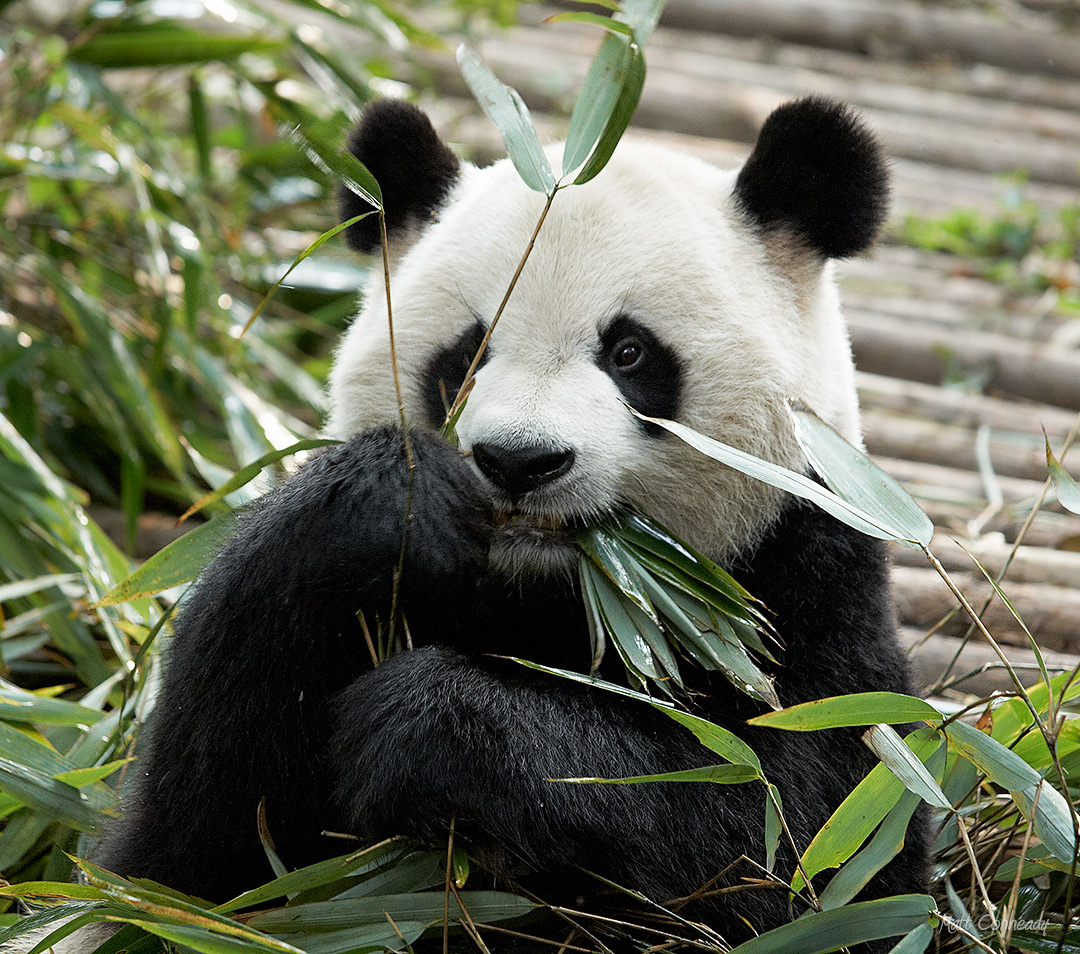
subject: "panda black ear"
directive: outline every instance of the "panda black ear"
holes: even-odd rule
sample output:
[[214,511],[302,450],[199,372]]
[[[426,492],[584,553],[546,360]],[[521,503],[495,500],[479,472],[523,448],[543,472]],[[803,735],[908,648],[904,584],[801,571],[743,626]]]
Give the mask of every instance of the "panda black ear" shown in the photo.
[[[369,105],[348,140],[348,150],[366,166],[379,183],[382,193],[388,234],[409,224],[423,224],[450,191],[459,174],[459,161],[452,151],[441,141],[427,116],[419,109],[404,101],[388,99],[376,101]],[[348,228],[345,233],[348,244],[357,251],[370,252],[380,246],[380,231],[377,216],[369,216]],[[342,221],[372,210],[372,206],[342,184],[338,190],[339,209]]]
[[846,106],[823,98],[809,97],[779,106],[766,120],[753,151],[738,175],[734,193],[739,203],[764,232],[782,229],[827,258],[841,258],[860,253],[872,243],[887,212],[889,189],[887,161],[876,139]]

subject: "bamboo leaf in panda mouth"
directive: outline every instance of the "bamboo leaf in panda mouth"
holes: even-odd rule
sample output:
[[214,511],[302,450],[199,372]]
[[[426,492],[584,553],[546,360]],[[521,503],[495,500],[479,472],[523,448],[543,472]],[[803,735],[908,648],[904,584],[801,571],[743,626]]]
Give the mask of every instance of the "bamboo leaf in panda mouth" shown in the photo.
[[760,671],[747,649],[771,659],[764,641],[773,637],[766,617],[747,591],[717,565],[681,542],[649,518],[636,514],[625,514],[579,533],[582,589],[593,645],[594,669],[610,639],[636,686],[651,685],[670,697],[674,689],[685,690],[678,665],[677,651],[707,669],[721,672],[737,689],[779,709],[772,679]]

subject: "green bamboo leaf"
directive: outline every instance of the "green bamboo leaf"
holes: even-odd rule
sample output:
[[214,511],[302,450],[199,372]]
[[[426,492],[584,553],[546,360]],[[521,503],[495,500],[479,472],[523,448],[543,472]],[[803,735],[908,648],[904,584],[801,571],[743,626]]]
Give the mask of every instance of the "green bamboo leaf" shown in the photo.
[[930,921],[920,925],[908,934],[890,950],[887,954],[924,954],[934,937],[934,925]]
[[[616,32],[628,36],[632,36],[632,31],[629,25],[613,18],[596,13],[567,11],[550,16],[543,20],[544,24],[551,24],[563,22],[579,22],[594,25],[606,30]],[[617,9],[617,5],[611,4],[608,9]]]
[[74,768],[63,772],[55,773],[53,777],[61,781],[80,789],[92,784],[103,780],[134,759],[132,758],[124,758],[107,763],[101,766],[94,766],[83,768]]
[[578,535],[578,544],[580,548],[596,567],[600,570],[617,592],[624,594],[628,598],[651,619],[657,628],[661,625],[639,574],[626,558],[625,552],[621,549],[617,540],[600,527],[592,527]]
[[761,776],[762,771],[759,759],[751,747],[729,731],[709,721],[674,708],[660,708],[665,715],[689,729],[703,745],[730,762],[750,766]]
[[953,807],[925,766],[893,728],[886,724],[873,725],[863,735],[863,739],[875,754],[907,788],[935,807],[948,811]]
[[148,559],[100,600],[97,606],[107,606],[125,602],[140,597],[152,595],[194,579],[221,547],[225,544],[236,528],[238,513],[234,511],[217,516],[192,529]]
[[[630,122],[639,102],[646,75],[645,61],[637,42],[626,44],[627,51],[617,97],[604,127],[581,170],[574,180],[574,184],[582,184],[594,178],[606,165]],[[604,41],[622,39],[612,34]]]
[[234,476],[211,492],[205,495],[197,501],[182,514],[178,521],[182,522],[195,513],[212,503],[217,502],[236,490],[244,486],[260,474],[264,468],[285,458],[300,452],[339,443],[340,441],[329,439],[306,439],[293,444],[285,448],[269,452],[237,472]]
[[463,44],[458,47],[457,58],[462,74],[475,98],[501,134],[509,156],[522,179],[531,189],[549,196],[555,191],[557,183],[526,106],[517,92],[501,82],[469,47]]
[[922,547],[920,540],[908,536],[897,527],[885,524],[803,475],[761,459],[701,434],[677,422],[643,415],[631,408],[630,412],[641,420],[658,425],[711,458],[732,467],[741,472],[814,503],[833,516],[850,526],[872,537],[896,541],[910,547]]
[[49,775],[5,757],[0,757],[0,788],[34,810],[81,831],[93,833],[98,830],[108,815],[118,815],[118,807],[107,812],[94,807],[88,794]]
[[657,699],[644,693],[579,672],[541,665],[522,658],[514,657],[496,657],[508,659],[531,669],[601,689],[651,705],[663,711],[673,710],[673,705],[670,701]]
[[666,4],[666,0],[623,0],[620,10],[615,16],[619,19],[625,21],[632,29],[636,42],[640,45],[644,45],[657,23]]
[[761,776],[752,765],[728,763],[672,772],[631,777],[611,778],[586,777],[551,779],[551,781],[580,784],[626,784],[648,782],[709,782],[719,784],[739,784],[751,781],[761,780]]
[[[370,924],[385,924],[387,915],[397,919],[442,924],[447,901],[444,890],[399,894],[385,894],[372,897],[333,899],[328,901],[294,905],[259,913],[249,918],[247,924],[261,931],[286,934],[300,932],[321,932]],[[460,894],[461,900],[473,920],[480,922],[520,917],[536,909],[538,905],[520,896],[498,891],[467,891]],[[454,920],[465,916],[455,896],[450,898],[450,918]]]
[[933,535],[933,522],[898,483],[809,409],[801,405],[791,405],[790,410],[797,438],[812,468],[840,498],[867,514],[880,525],[897,528],[899,537],[927,547]]
[[912,696],[889,692],[866,692],[832,697],[813,701],[758,716],[747,721],[751,724],[796,731],[807,731],[830,728],[869,725],[880,723],[895,724],[922,721],[941,722],[941,715],[931,704]]
[[[802,865],[811,879],[820,872],[840,865],[853,855],[900,800],[905,790],[903,785],[884,764],[877,764],[845,799],[814,837],[802,856]],[[920,759],[927,759],[940,748],[941,738],[935,729],[927,727],[911,732],[905,740]],[[792,881],[793,891],[805,886],[801,872],[795,871]]]
[[1048,468],[1059,502],[1068,510],[1076,514],[1080,514],[1080,485],[1063,467],[1052,452],[1049,440],[1044,431],[1045,451]]
[[102,712],[67,700],[51,698],[26,691],[5,680],[0,680],[0,720],[7,722],[53,725],[90,726],[102,719]]
[[276,40],[254,36],[233,36],[173,26],[161,26],[153,29],[142,29],[125,32],[97,33],[85,41],[72,46],[68,53],[69,59],[107,69],[154,67],[235,59],[244,53],[265,52],[284,49],[284,44]]
[[621,591],[615,590],[604,574],[597,574],[592,580],[605,632],[612,642],[628,670],[639,679],[650,682],[667,694],[671,692],[653,647],[664,640],[657,622],[632,601],[622,599]]
[[[71,583],[81,580],[81,575],[77,573],[43,575],[30,579],[20,580],[0,586],[0,603],[15,600],[41,591],[52,587]],[[6,625],[4,629],[5,636],[9,635]]]
[[592,15],[611,29],[620,28],[625,35],[607,35],[591,64],[573,108],[563,154],[563,175],[571,175],[586,161],[610,121],[617,102],[628,77],[634,53],[630,27],[610,18]]
[[[822,907],[826,909],[840,906],[849,902],[867,885],[872,878],[900,852],[904,845],[907,828],[913,815],[921,800],[917,794],[909,790],[904,792],[897,803],[889,812],[873,836],[863,849],[845,862],[818,897]],[[943,772],[946,761],[946,746],[942,739],[940,743],[927,761],[927,768],[936,779]]]
[[768,783],[765,801],[765,826],[766,868],[770,873],[775,870],[776,855],[783,828],[780,814],[783,810],[780,792],[773,783]]
[[203,927],[184,924],[168,924],[137,918],[123,918],[125,922],[136,926],[154,935],[204,954],[272,954],[306,954],[301,949],[274,938],[266,937],[248,930],[241,938],[222,935]]
[[[953,722],[943,727],[949,743],[996,784],[1009,791],[1021,812],[1028,818],[1041,841],[1060,860],[1070,864],[1075,855],[1076,847],[1073,811],[1063,796],[1017,755],[974,727],[961,722]],[[1033,812],[1036,790],[1038,794],[1037,811]]]
[[819,954],[880,939],[906,934],[929,922],[936,909],[933,899],[926,895],[902,895],[878,900],[855,903],[831,910],[807,913],[795,921],[767,932],[733,948],[729,954]]
[[[327,241],[357,222],[377,212],[372,211],[353,216],[320,235],[306,248],[298,256],[279,279],[274,283],[254,310],[241,331],[241,337],[248,331],[265,308],[277,290],[293,271],[300,264],[323,245]],[[323,443],[332,443],[328,441]]]
[[338,882],[348,877],[377,870],[381,866],[391,864],[402,857],[406,849],[402,838],[390,838],[360,852],[319,862],[289,873],[266,884],[246,892],[212,910],[222,914],[263,904],[274,899],[289,896]]
[[605,626],[599,604],[594,577],[599,571],[588,560],[579,560],[579,574],[589,633],[591,654],[590,675],[598,670],[606,650]]
[[[376,179],[361,161],[349,152],[342,152],[311,129],[304,129],[297,125],[285,130],[286,135],[315,166],[326,175],[336,180],[377,210],[382,210],[383,204],[381,189]],[[371,213],[361,213],[361,215],[340,224],[318,238],[316,247],[355,221]]]

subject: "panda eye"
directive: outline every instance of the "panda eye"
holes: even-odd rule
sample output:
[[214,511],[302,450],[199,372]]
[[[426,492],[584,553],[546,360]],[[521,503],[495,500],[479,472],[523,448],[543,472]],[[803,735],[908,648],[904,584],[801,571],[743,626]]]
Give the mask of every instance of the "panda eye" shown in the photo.
[[641,362],[644,352],[644,347],[637,338],[627,338],[619,341],[611,351],[612,359],[615,366],[621,370],[628,370],[633,368]]

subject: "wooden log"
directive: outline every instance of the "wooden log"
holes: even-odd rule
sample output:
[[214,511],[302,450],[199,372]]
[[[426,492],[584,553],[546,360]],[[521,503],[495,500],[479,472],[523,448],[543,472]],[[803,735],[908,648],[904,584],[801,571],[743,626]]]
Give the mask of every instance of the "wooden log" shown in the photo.
[[971,394],[960,391],[863,371],[856,374],[861,402],[866,406],[903,415],[921,417],[972,429],[985,425],[993,429],[1041,436],[1043,426],[1055,441],[1068,433],[1076,419],[1076,413],[1049,405],[1004,400],[987,395]]
[[[1080,588],[1080,553],[1032,546],[1019,546],[1010,564],[1003,586],[1007,592],[1014,583],[1035,583],[1075,589]],[[947,535],[939,533],[934,538],[931,548],[937,558],[949,572],[970,573],[975,569],[972,557],[978,560],[997,578],[1013,548],[1003,542],[991,539],[964,539],[958,542]],[[928,565],[925,555],[921,551],[895,544],[891,548],[892,560],[897,565],[925,569]]]
[[988,368],[991,373],[988,387],[1020,397],[1065,408],[1080,408],[1080,353],[1068,352],[1002,335],[913,326],[868,313],[849,309],[847,315],[857,363],[861,370],[935,384],[944,380],[949,356],[962,367],[974,370]]
[[[940,532],[964,538],[972,535],[971,524],[977,521],[979,535],[999,534],[1001,539],[1010,543],[1015,542],[1027,516],[1027,511],[1007,509],[998,512],[985,519],[982,506],[966,507],[959,503],[920,499],[919,504],[931,519]],[[1024,538],[1026,545],[1059,550],[1080,551],[1080,516],[1042,511],[1035,518]]]
[[[981,507],[988,503],[988,491],[981,476],[974,471],[943,465],[875,455],[875,462],[915,496],[945,502],[958,502],[968,507]],[[998,475],[996,481],[1005,506],[1032,504],[1043,488],[1043,482]],[[1057,511],[1060,507],[1051,494],[1047,502],[1047,509]]]
[[[928,637],[919,630],[901,628],[901,643],[908,649],[917,686],[922,690],[934,684],[951,664],[951,678],[969,675],[955,686],[956,690],[977,697],[988,696],[995,692],[1010,692],[1014,690],[1013,681],[992,648],[976,638],[962,645],[960,639],[936,634]],[[1033,651],[1026,647],[1005,647],[1005,653],[1024,686],[1028,687],[1040,681],[1040,671]],[[1080,665],[1080,655],[1042,650],[1048,674],[1052,677],[1062,672],[1070,672]],[[959,657],[953,666],[953,660],[959,650]]]
[[[875,455],[961,468],[975,471],[979,469],[975,433],[967,428],[875,410],[869,407],[863,414],[864,436],[868,450]],[[1040,482],[1045,480],[1048,473],[1041,436],[1013,434],[1009,435],[991,431],[989,443],[989,460],[995,474]],[[1080,472],[1070,453],[1064,462],[1067,470]]]
[[710,0],[680,0],[667,6],[662,23],[685,30],[709,31],[738,36],[769,36],[777,39],[858,53],[887,53],[892,56],[913,59],[944,58],[969,63],[986,63],[1026,73],[1080,78],[1080,43],[1074,35],[1032,29],[1022,25],[995,22],[975,11],[949,10],[913,3],[866,0],[725,0],[724,4]]
[[[1080,652],[1080,589],[1033,583],[1011,583],[1002,587],[1040,647],[1067,652]],[[936,625],[956,604],[944,582],[934,570],[905,566],[893,566],[893,580],[900,619],[906,625],[926,630]],[[1028,646],[1027,637],[1007,607],[995,596],[983,618],[986,627],[1000,642],[1021,646]],[[957,571],[949,574],[970,603],[977,611],[993,590],[983,577]],[[940,630],[949,635],[963,634],[970,621],[966,615],[958,614]]]

